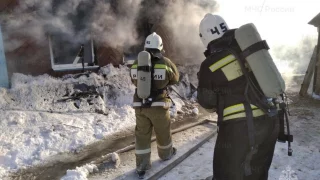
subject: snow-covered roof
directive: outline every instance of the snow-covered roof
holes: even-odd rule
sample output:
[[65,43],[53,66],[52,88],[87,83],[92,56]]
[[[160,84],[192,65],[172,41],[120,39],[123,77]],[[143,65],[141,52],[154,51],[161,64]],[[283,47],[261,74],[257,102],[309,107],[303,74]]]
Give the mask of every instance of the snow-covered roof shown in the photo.
[[313,25],[317,27],[320,27],[320,13],[312,19],[308,24]]

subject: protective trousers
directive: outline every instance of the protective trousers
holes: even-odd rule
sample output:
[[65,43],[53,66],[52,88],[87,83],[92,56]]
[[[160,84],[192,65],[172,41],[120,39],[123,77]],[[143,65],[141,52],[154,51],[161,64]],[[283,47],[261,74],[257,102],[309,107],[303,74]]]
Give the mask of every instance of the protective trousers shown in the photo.
[[159,157],[163,160],[167,160],[171,158],[172,154],[172,146],[171,129],[170,131],[171,126],[169,110],[165,109],[162,107],[152,107],[150,108],[139,108],[135,109],[136,119],[136,126],[135,130],[136,142],[136,167],[138,171],[148,170],[151,166],[150,158],[151,154],[151,142],[152,130],[154,129],[156,137],[157,143],[157,148]]
[[275,145],[279,131],[279,121],[278,116],[271,118],[265,115],[253,119],[255,131],[255,143],[257,148],[257,152],[252,157],[250,164],[252,174],[247,177],[244,173],[244,164],[246,156],[250,151],[248,135],[247,122],[245,118],[241,118],[234,120],[225,121],[220,125],[214,153],[213,168],[214,180],[268,180],[268,173],[273,157]]

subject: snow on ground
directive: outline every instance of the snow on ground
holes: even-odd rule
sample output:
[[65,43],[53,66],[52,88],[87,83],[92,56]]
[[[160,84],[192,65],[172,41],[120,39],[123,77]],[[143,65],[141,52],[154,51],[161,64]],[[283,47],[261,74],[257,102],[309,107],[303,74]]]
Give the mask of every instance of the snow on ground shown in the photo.
[[[318,180],[320,176],[320,110],[319,112],[320,102],[309,98],[302,98],[298,97],[299,86],[303,77],[299,77],[297,78],[292,78],[289,85],[287,83],[289,97],[291,117],[290,115],[291,132],[294,136],[294,142],[292,143],[293,153],[291,157],[287,155],[287,143],[281,143],[277,142],[273,160],[269,173],[269,180],[302,180],[306,179],[311,180]],[[191,180],[204,178],[212,174],[212,165],[213,151],[215,142],[215,138],[212,138],[209,142],[205,144],[184,161],[160,179],[163,180],[180,179]],[[122,172],[123,168],[120,174],[129,173],[134,170],[134,159],[132,155],[131,160],[126,159],[130,164],[125,163],[119,166],[123,166],[128,169]],[[119,173],[120,170],[114,170],[114,173]],[[104,178],[111,174],[106,173]],[[154,170],[158,168],[157,166],[153,166]],[[174,141],[180,140],[174,137]],[[98,176],[93,176],[93,179]]]
[[[135,119],[134,110],[131,106],[132,102],[132,98],[135,90],[130,78],[129,70],[125,65],[118,68],[109,65],[100,69],[99,73],[92,73],[71,75],[67,75],[62,78],[54,78],[48,75],[43,75],[35,77],[21,74],[14,74],[12,78],[12,88],[8,90],[0,87],[0,179],[12,172],[28,167],[50,162],[57,154],[66,152],[75,153],[79,152],[84,147],[114,133],[133,128],[135,124]],[[183,74],[182,79],[183,84],[175,87],[178,92],[187,99],[190,91],[185,89],[190,87],[188,80],[188,74]],[[178,113],[182,113],[182,108],[185,104],[178,95],[173,96],[176,105],[171,108],[172,117],[176,117]]]
[[[304,77],[299,77],[297,78],[292,78],[290,84],[287,85],[288,89],[291,116],[289,116],[291,131],[294,137],[294,141],[292,144],[293,154],[290,158],[287,154],[288,147],[287,143],[281,143],[277,142],[272,164],[269,171],[269,180],[319,180],[320,176],[320,110],[319,112],[320,102],[311,98],[300,98],[298,95],[300,85]],[[202,175],[208,175],[208,170],[212,175],[212,159],[215,140],[214,138],[207,143],[171,171],[161,178],[161,180],[182,179],[186,180],[201,179],[197,177],[203,177]]]
[[[205,138],[214,131],[215,131],[216,127],[211,124],[207,124],[194,127],[173,135],[173,144],[177,149],[177,154],[173,156],[171,160],[167,161],[163,161],[159,159],[157,151],[157,146],[155,141],[151,145],[151,156],[152,166],[150,170],[146,174],[145,179],[148,179],[152,175],[160,170],[181,156]],[[109,164],[107,164],[105,169],[101,168],[101,172],[92,175],[88,177],[88,179],[97,180],[107,179],[122,180],[134,180],[138,178],[135,172],[135,156],[134,151],[130,151],[120,154],[121,164],[116,168]],[[187,166],[189,167],[177,172],[178,176],[174,176],[169,180],[181,179],[185,179],[182,177],[187,177],[193,179],[198,179],[206,177],[206,175],[210,175],[210,171],[203,174],[198,174],[194,173],[190,174],[190,172],[195,172],[193,168],[203,169],[199,168],[200,164],[209,162],[213,155],[210,151],[202,154],[197,153],[198,158],[197,157],[193,159],[195,161]],[[202,159],[202,155],[206,155],[211,153],[211,158],[207,157],[207,161],[200,161],[196,159]],[[206,164],[204,169],[210,170],[211,164]],[[212,144],[207,144],[206,147],[212,147]],[[85,178],[81,180],[87,180]]]
[[319,100],[320,100],[320,95],[318,95],[314,93],[313,92],[312,96],[314,99]]
[[[287,155],[287,143],[281,143],[277,142],[272,164],[269,171],[269,180],[319,180],[320,174],[320,114],[319,110],[320,106],[320,102],[315,102],[313,99],[313,104],[310,104],[311,99],[305,102],[300,104],[298,99],[294,99],[295,104],[291,106],[291,112],[292,116],[290,116],[291,132],[294,136],[294,142],[292,143],[293,153],[291,157]],[[210,175],[212,175],[212,165],[213,151],[215,143],[215,137],[205,144],[183,162],[161,178],[161,180],[181,179],[188,180],[200,179]]]
[[279,179],[280,175],[281,176],[280,180],[284,180],[286,175],[290,176],[294,180],[299,179],[318,180],[320,176],[320,112],[319,110],[320,106],[320,102],[316,100],[309,98],[303,98],[297,97],[297,92],[293,95],[292,100],[291,107],[290,111],[292,116],[289,116],[291,124],[291,133],[294,137],[294,142],[292,143],[293,155],[292,157],[287,156],[287,144],[277,143],[275,153],[272,164],[270,170],[270,178],[268,179],[274,180]]
[[[134,87],[131,82],[127,67],[114,68],[110,65],[101,69],[98,74],[94,73],[81,75],[69,75],[62,78],[55,78],[45,75],[35,77],[19,74],[15,74],[12,80],[12,90],[0,89],[0,178],[18,169],[45,163],[58,154],[64,152],[76,152],[85,146],[102,139],[108,135],[133,127],[135,123],[134,111],[131,106]],[[274,158],[270,170],[270,179],[275,180],[280,178],[284,179],[287,175],[297,179],[317,180],[320,175],[320,110],[320,102],[309,98],[301,99],[297,96],[300,85],[301,77],[297,79],[292,78],[287,86],[291,105],[291,115],[290,119],[294,141],[292,145],[294,151],[292,157],[287,157],[287,144],[277,143]],[[177,167],[179,171],[173,171],[164,176],[163,180],[175,178],[181,179],[191,179],[212,173],[211,166],[214,141],[212,140],[203,146],[189,158]],[[195,114],[201,114],[202,109],[198,109],[191,103],[195,101],[196,93],[193,92],[193,88],[189,81],[196,82],[197,67],[190,68],[180,68],[182,82],[178,85],[173,87],[171,94],[176,105],[170,109],[173,117],[180,113]],[[89,165],[68,171],[66,178],[76,177],[83,180],[91,172],[95,170],[94,166]],[[206,163],[206,168],[199,168],[194,162]],[[191,98],[191,102],[180,100]],[[191,171],[192,175],[188,176]]]
[[197,150],[197,151],[192,154],[185,160],[184,161],[162,177],[158,180],[171,180],[175,179],[188,180],[197,180],[204,179],[207,177],[212,175],[212,169],[213,149],[215,144],[216,138],[217,137],[215,137],[211,139]]
[[81,167],[79,167],[74,170],[68,170],[66,175],[65,176],[60,179],[62,180],[81,180],[86,179],[89,174],[95,171],[98,171],[97,166],[89,164],[86,165]]
[[[18,74],[13,75],[11,90],[0,89],[0,114],[1,118],[0,123],[0,177],[5,175],[9,172],[30,166],[34,166],[49,160],[55,155],[61,152],[77,152],[83,147],[94,142],[102,139],[108,135],[128,128],[134,126],[135,122],[134,111],[131,106],[134,87],[131,82],[128,69],[127,67],[114,68],[111,64],[101,69],[99,74],[93,73],[77,77],[70,75],[60,79],[55,78],[45,75],[35,77]],[[61,99],[71,97],[79,92],[87,92],[93,84],[94,88],[90,96],[82,96],[78,93],[79,98],[58,102]]]
[[107,116],[96,114],[86,113],[65,115],[61,114],[15,111],[0,111],[1,117],[8,120],[6,121],[0,121],[2,134],[0,136],[1,141],[0,146],[0,167],[3,171],[14,170],[27,166],[33,166],[50,159],[50,157],[62,152],[77,152],[86,145],[98,140],[102,139],[106,136],[114,132],[117,132],[134,125],[135,121],[134,116],[134,112],[132,108],[128,106],[123,107],[111,110]]

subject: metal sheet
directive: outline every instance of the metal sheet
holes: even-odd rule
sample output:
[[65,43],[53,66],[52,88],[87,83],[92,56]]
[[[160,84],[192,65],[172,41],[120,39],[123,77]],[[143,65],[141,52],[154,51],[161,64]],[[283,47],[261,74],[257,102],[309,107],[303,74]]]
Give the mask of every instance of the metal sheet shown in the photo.
[[0,87],[9,88],[9,81],[7,68],[7,64],[5,56],[5,52],[3,42],[1,27],[1,24],[0,27]]

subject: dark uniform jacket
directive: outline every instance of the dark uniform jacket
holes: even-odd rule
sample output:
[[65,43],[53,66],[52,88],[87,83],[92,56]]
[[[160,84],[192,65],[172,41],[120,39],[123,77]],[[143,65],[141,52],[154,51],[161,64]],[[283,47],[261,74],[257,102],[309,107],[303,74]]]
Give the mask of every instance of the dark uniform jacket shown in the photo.
[[[236,58],[229,51],[225,50],[217,50],[220,48],[227,47],[231,47],[236,50],[236,52],[240,53],[240,48],[237,43],[235,39],[233,38],[235,30],[229,30],[220,38],[208,44],[208,49],[205,53],[207,58],[202,62],[198,76],[199,81],[198,90],[198,101],[201,106],[207,109],[217,109],[218,116],[231,115],[235,113],[244,113],[244,108],[238,108],[238,111],[226,112],[222,112],[226,108],[241,104],[245,102],[246,100],[245,96],[247,81]],[[253,95],[250,89],[247,93],[251,104],[253,109],[258,109],[254,106],[257,104]],[[251,78],[257,88],[259,88],[257,83],[252,73],[253,72],[249,72]],[[260,111],[259,115],[263,114]]]

